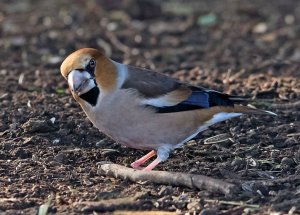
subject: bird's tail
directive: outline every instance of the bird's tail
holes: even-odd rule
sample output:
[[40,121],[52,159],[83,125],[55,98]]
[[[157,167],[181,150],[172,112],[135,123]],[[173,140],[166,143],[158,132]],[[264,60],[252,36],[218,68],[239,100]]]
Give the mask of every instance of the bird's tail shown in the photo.
[[206,127],[222,121],[240,116],[244,114],[260,114],[276,116],[278,115],[270,111],[267,111],[248,106],[238,105],[234,105],[232,106],[216,106],[206,109],[201,109],[197,110],[198,115],[198,119],[200,123],[206,122]]
[[230,108],[232,109],[227,111],[232,112],[246,114],[259,114],[270,115],[277,116],[277,114],[273,112],[259,109],[254,108],[254,107],[238,105],[234,105],[234,107]]

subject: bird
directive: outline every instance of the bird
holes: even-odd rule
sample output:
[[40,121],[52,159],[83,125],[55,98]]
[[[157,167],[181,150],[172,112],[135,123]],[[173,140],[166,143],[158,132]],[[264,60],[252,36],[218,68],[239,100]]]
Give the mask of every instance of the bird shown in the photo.
[[[275,116],[275,113],[240,104],[244,99],[238,96],[234,96],[209,89],[184,83],[158,72],[119,63],[109,58],[99,50],[92,48],[82,48],[72,53],[63,60],[60,69],[62,76],[67,80],[70,91],[74,98],[79,104],[93,125],[113,140],[128,147],[143,150],[147,150],[151,152],[130,164],[135,169],[149,171],[156,167],[159,163],[166,161],[173,150],[180,147],[213,124],[246,114],[266,114]],[[156,158],[145,167],[142,165],[156,154]]]

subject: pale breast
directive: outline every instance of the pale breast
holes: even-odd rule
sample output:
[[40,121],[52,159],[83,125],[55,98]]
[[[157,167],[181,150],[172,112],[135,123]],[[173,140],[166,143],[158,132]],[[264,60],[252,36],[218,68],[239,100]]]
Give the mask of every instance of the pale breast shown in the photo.
[[88,117],[98,129],[118,142],[132,148],[143,149],[156,149],[161,145],[166,144],[170,144],[175,146],[197,131],[198,125],[191,123],[184,123],[194,121],[193,118],[196,117],[193,112],[168,113],[162,114],[155,113],[155,111],[151,108],[140,105],[139,99],[135,92],[128,90],[121,90],[109,97],[101,99],[95,108],[91,107],[83,107]]

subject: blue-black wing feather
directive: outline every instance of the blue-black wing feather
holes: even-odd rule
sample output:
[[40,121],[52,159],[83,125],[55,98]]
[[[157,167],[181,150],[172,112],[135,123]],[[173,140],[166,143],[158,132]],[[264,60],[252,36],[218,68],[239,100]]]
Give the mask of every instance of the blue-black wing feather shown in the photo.
[[[209,90],[207,90],[200,88],[192,86],[193,87],[189,87],[192,91],[191,95],[185,100],[178,104],[173,106],[163,107],[155,107],[156,111],[159,113],[165,113],[176,112],[193,110],[198,109],[208,108],[216,106],[233,106],[235,102],[235,100],[233,96],[215,91]],[[238,102],[242,100],[242,98],[238,97],[239,98]]]

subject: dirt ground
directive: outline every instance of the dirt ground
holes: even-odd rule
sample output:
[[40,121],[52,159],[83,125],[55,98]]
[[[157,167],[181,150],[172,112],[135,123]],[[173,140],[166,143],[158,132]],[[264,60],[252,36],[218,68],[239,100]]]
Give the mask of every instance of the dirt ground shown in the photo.
[[[95,0],[62,1],[2,0],[0,4],[0,199],[0,214],[36,214],[39,209],[48,207],[48,214],[72,214],[93,213],[83,202],[96,201],[103,204],[95,213],[117,213],[151,211],[165,211],[183,214],[267,214],[300,213],[300,24],[300,2],[296,0],[260,1],[256,0],[190,1],[127,0],[123,1]],[[106,176],[98,169],[102,162],[112,162],[126,166],[147,152],[126,148],[107,138],[93,127],[68,91],[66,82],[58,71],[62,61],[70,52],[83,47],[93,47],[104,50],[110,57],[119,62],[150,68],[187,82],[238,95],[246,95],[256,99],[251,104],[277,113],[279,117],[263,116],[245,116],[217,124],[199,135],[197,141],[191,141],[175,151],[166,162],[158,166],[157,170],[200,174],[242,185],[242,189],[237,195],[229,196],[211,192],[180,187],[153,184],[148,182],[135,183]],[[221,134],[220,143],[206,144],[210,138]],[[115,202],[107,207],[109,201]]]

